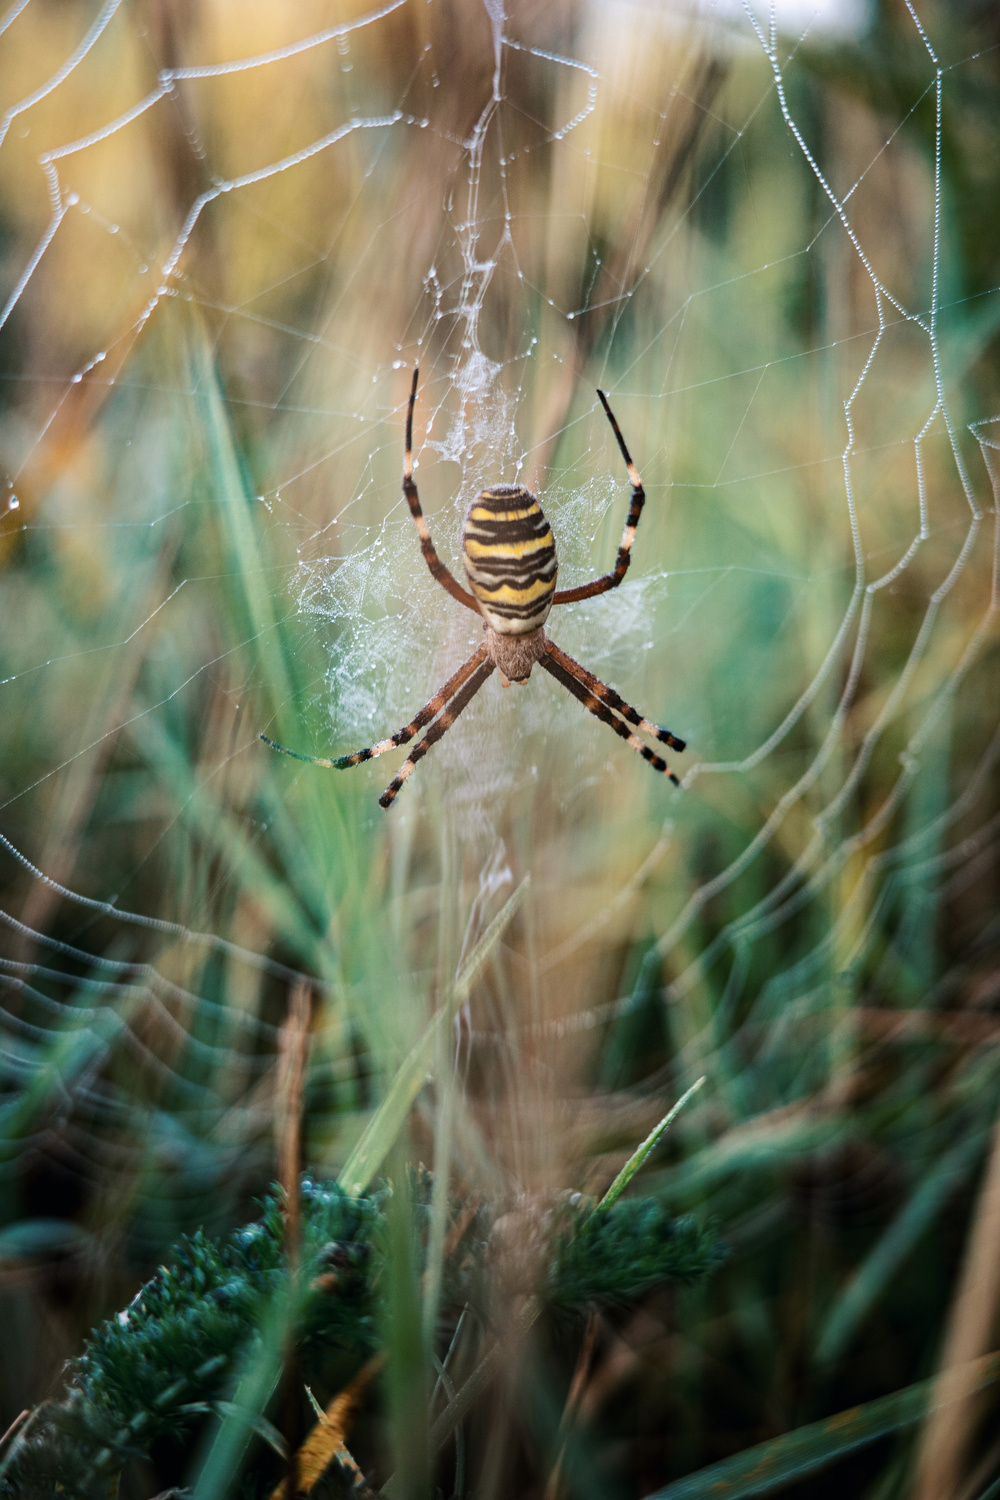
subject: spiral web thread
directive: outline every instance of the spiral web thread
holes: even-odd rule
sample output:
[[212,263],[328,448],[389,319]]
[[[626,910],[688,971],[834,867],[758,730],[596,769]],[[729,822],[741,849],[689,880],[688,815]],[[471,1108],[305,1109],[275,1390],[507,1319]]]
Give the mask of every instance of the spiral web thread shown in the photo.
[[[858,195],[903,126],[883,138],[855,181],[839,189],[824,173],[790,91],[801,41],[779,34],[776,14],[698,20],[693,30],[744,58],[756,47],[771,73],[736,127],[714,139],[701,184],[609,300],[612,336],[675,255],[713,184],[758,118],[778,112],[825,205],[814,232],[785,255],[811,262],[834,240],[867,284],[876,319],[870,328],[695,382],[706,406],[735,378],[748,394],[718,453],[718,478],[688,480],[668,449],[642,453],[628,406],[668,425],[672,404],[690,395],[681,361],[662,360],[657,387],[648,385],[642,329],[631,362],[605,377],[655,504],[673,486],[675,506],[773,475],[753,473],[740,443],[774,367],[802,360],[809,371],[840,350],[852,372],[840,394],[840,480],[829,483],[829,524],[850,551],[850,576],[818,650],[759,734],[731,721],[716,735],[690,682],[681,702],[647,705],[700,747],[683,768],[683,795],[697,799],[710,779],[745,781],[771,767],[754,831],[735,856],[701,879],[657,933],[643,972],[670,965],[669,999],[681,1002],[720,959],[731,963],[734,986],[753,946],[806,909],[820,912],[846,868],[864,871],[810,953],[774,983],[804,993],[832,958],[847,972],[866,950],[871,919],[889,879],[968,881],[997,848],[1000,819],[976,820],[1000,755],[1000,702],[963,778],[921,823],[886,838],[918,778],[936,775],[926,749],[994,638],[997,606],[996,482],[1000,416],[962,426],[960,383],[948,375],[942,335],[957,306],[942,306],[942,119],[952,74],[970,62],[942,63],[910,1],[907,12],[926,55],[925,86],[910,113],[934,106],[929,278],[915,306],[891,285],[851,214]],[[450,140],[462,162],[406,333],[388,360],[356,356],[351,409],[328,450],[286,469],[256,500],[297,560],[285,568],[261,567],[261,587],[297,601],[296,624],[322,641],[329,665],[313,693],[339,751],[355,748],[401,725],[475,639],[475,630],[411,563],[417,547],[403,505],[380,500],[399,461],[407,369],[446,330],[454,352],[422,375],[416,452],[435,477],[422,492],[444,556],[452,559],[463,506],[484,483],[542,475],[566,584],[594,572],[594,548],[624,516],[624,478],[594,400],[526,446],[538,337],[526,334],[511,358],[493,359],[482,330],[502,277],[569,327],[596,304],[557,306],[518,261],[522,209],[506,188],[521,151],[549,152],[556,166],[592,126],[611,67],[600,24],[580,27],[578,56],[519,39],[499,0],[485,0],[494,56],[488,99],[467,138]],[[73,915],[66,928],[84,935],[92,922],[114,935],[103,955],[6,910],[1,1056],[14,1144],[0,1170],[14,1172],[17,1155],[44,1144],[61,1112],[87,1107],[74,1139],[82,1171],[116,1174],[142,1151],[126,1137],[135,1098],[116,1056],[157,1078],[181,1117],[221,1130],[233,1163],[259,1130],[280,1030],[256,1013],[175,981],[177,952],[209,954],[254,985],[294,983],[299,972],[245,941],[129,909],[128,891],[88,894],[43,865],[58,826],[27,850],[0,830],[4,858]],[[177,509],[224,503],[155,493],[134,522],[27,512],[18,494],[22,473],[44,461],[77,387],[128,388],[141,351],[177,302],[251,327],[262,319],[255,305],[215,307],[185,271],[192,242],[221,199],[247,202],[246,234],[257,224],[255,190],[353,149],[368,163],[359,188],[397,139],[439,129],[409,108],[412,77],[438,71],[429,42],[390,106],[366,115],[345,84],[346,117],[290,152],[229,177],[215,176],[210,148],[197,144],[205,173],[166,249],[130,242],[123,251],[136,308],[116,335],[63,378],[6,377],[15,407],[33,380],[31,414],[9,429],[10,483],[4,534],[103,532],[112,553],[130,526],[164,530]],[[13,324],[72,224],[120,241],[122,225],[74,186],[77,164],[169,106],[181,87],[216,88],[334,48],[346,79],[355,49],[417,0],[396,0],[259,55],[170,67],[121,111],[36,156],[49,214],[30,252],[9,270],[0,328]],[[623,687],[629,664],[668,646],[682,664],[686,641],[726,604],[742,564],[732,556],[689,567],[676,551],[670,569],[643,566],[641,537],[628,587],[567,617],[558,639],[595,671]],[[881,359],[900,328],[914,339],[914,366],[928,396],[906,435],[887,426],[883,446],[908,447],[914,464],[907,517],[895,515],[875,546],[865,538],[881,498],[865,463],[885,393]],[[902,661],[852,749],[844,736],[869,664],[878,611],[933,541],[939,563]],[[438,753],[443,772],[479,805],[505,791],[503,739],[514,711],[485,695]],[[0,150],[137,22],[123,0],[106,0],[53,70],[2,114]],[[647,346],[681,348],[688,325],[743,283],[748,299],[771,262],[716,279],[710,257],[659,305]],[[190,674],[137,714],[119,718],[37,777],[10,766],[0,817],[14,827],[20,802],[59,784],[106,741],[155,723],[193,682]],[[809,832],[765,891],[693,957],[688,941],[704,912],[782,840],[806,808]],[[504,77],[515,53],[559,77],[560,116],[525,145],[510,145]],[[182,570],[127,633],[86,648],[125,666],[132,645],[173,627],[188,598],[213,584]],[[11,704],[28,683],[42,697],[71,658],[30,639],[0,683]],[[680,836],[682,799],[595,926],[611,921],[666,861]],[[887,796],[859,814],[857,796],[869,767],[904,716],[908,725]],[[523,693],[515,709],[526,736],[577,730],[577,708]],[[316,352],[337,348],[334,319],[282,329],[303,367]],[[637,989],[540,1029],[556,1034],[597,1027],[636,1004]],[[134,929],[157,935],[165,960],[137,962],[114,957],[116,935]],[[340,481],[319,526],[299,496],[335,460]],[[596,929],[593,921],[538,958],[543,975],[580,950]],[[52,1101],[34,1135],[15,1130],[22,1099],[40,1088]],[[786,775],[782,755],[806,721],[823,723],[809,754]],[[551,453],[562,438],[597,450],[588,475]],[[255,753],[257,724],[242,724],[227,762]],[[0,35],[30,19],[34,0],[19,0],[0,21]],[[593,785],[595,740],[581,737],[575,766]],[[482,874],[487,895],[510,878],[496,851]],[[270,416],[295,414],[292,381],[271,400]],[[396,205],[386,204],[383,227],[409,253]],[[803,598],[826,584],[806,570],[792,580]],[[837,454],[823,451],[797,460],[829,474]],[[786,582],[786,558],[747,564]],[[209,677],[226,659],[214,653],[193,674]],[[944,619],[965,589],[961,627]],[[606,292],[595,248],[591,287]],[[927,445],[934,443],[936,482],[928,484]],[[499,187],[485,208],[484,169]],[[774,459],[774,481],[796,467]],[[303,267],[324,261],[304,246]]]

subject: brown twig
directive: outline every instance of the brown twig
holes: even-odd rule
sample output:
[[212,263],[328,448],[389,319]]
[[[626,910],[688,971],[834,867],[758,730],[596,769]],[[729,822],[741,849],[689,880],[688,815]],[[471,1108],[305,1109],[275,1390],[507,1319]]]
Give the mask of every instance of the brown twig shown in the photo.
[[32,1408],[26,1408],[17,1416],[0,1439],[0,1455],[4,1452],[11,1441],[32,1413]]

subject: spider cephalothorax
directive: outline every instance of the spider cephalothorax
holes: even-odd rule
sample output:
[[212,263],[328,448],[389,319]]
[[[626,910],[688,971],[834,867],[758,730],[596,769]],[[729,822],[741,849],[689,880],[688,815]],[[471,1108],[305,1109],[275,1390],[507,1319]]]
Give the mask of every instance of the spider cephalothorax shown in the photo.
[[645,499],[642,484],[603,391],[597,391],[626,464],[632,487],[631,505],[613,571],[587,584],[563,591],[556,591],[557,562],[554,538],[537,498],[521,486],[498,485],[479,493],[468,510],[462,532],[463,562],[471,593],[460,586],[436,553],[413,479],[412,430],[418,372],[414,369],[407,410],[403,490],[417,529],[423,554],[433,576],[456,600],[484,617],[485,641],[404,728],[378,744],[336,759],[308,756],[287,749],[260,735],[273,749],[318,766],[340,769],[357,765],[409,741],[422,727],[430,727],[378,801],[387,809],[418,761],[440,739],[496,668],[504,686],[526,682],[535,663],[540,664],[602,722],[612,728],[655,768],[678,784],[668,765],[633,732],[634,728],[681,752],[685,743],[643,717],[618,694],[556,646],[545,634],[544,625],[552,606],[588,598],[619,586],[629,566],[631,548]]

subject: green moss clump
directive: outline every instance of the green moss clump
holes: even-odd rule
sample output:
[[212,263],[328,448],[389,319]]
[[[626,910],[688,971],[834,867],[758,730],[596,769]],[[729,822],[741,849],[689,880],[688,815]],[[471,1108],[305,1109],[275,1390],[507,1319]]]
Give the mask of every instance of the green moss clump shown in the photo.
[[[0,1483],[1,1500],[106,1499],[110,1479],[130,1458],[143,1456],[161,1439],[184,1440],[217,1400],[229,1397],[239,1358],[258,1335],[271,1305],[289,1289],[284,1220],[277,1194],[264,1200],[262,1219],[215,1242],[200,1232],[179,1242],[171,1260],[139,1292],[127,1309],[98,1327],[80,1358],[71,1364],[67,1398],[41,1408],[10,1452]],[[381,1195],[351,1199],[335,1186],[317,1184],[307,1176],[302,1185],[303,1240],[301,1258],[305,1288],[295,1319],[294,1343],[305,1379],[335,1391],[375,1348],[375,1290],[383,1261]]]
[[[229,1398],[271,1312],[291,1291],[282,1200],[276,1193],[264,1200],[261,1219],[217,1241],[199,1233],[179,1241],[169,1266],[162,1267],[123,1311],[97,1328],[81,1357],[70,1365],[67,1397],[37,1409],[0,1464],[0,1500],[106,1500],[111,1482],[132,1458],[147,1458],[154,1443],[189,1444],[196,1427]],[[688,1283],[710,1272],[723,1256],[714,1234],[687,1218],[675,1219],[654,1199],[622,1199],[605,1212],[575,1194],[551,1204],[495,1217],[485,1205],[472,1217],[444,1272],[447,1303],[460,1306],[501,1277],[501,1263],[528,1259],[543,1278],[534,1284],[549,1312],[559,1319],[601,1304],[625,1304],[665,1281]],[[306,1176],[302,1185],[302,1243],[293,1339],[301,1377],[327,1401],[375,1350],[386,1322],[381,1293],[388,1241],[384,1206],[389,1190],[356,1199]],[[425,1238],[431,1179],[417,1173],[411,1198],[420,1238]]]
[[727,1255],[713,1228],[703,1226],[688,1216],[675,1218],[654,1198],[622,1198],[608,1210],[596,1210],[585,1199],[570,1203],[557,1231],[547,1288],[547,1300],[554,1311],[564,1314],[595,1306],[628,1304],[658,1285],[669,1282],[688,1285],[710,1273]]

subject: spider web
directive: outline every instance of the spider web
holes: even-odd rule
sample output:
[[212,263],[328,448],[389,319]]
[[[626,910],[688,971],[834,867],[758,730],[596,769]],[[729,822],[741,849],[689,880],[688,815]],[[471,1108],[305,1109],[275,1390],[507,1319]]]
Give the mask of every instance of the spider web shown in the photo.
[[[8,1180],[47,1157],[99,1184],[152,1172],[144,1234],[157,1247],[175,1226],[171,1183],[183,1181],[184,1215],[212,1214],[220,1181],[253,1181],[269,1156],[270,1101],[286,987],[308,972],[325,1004],[312,1070],[341,1113],[365,1107],[366,1055],[392,1056],[392,1014],[370,999],[381,978],[432,993],[442,959],[425,946],[375,959],[366,946],[364,881],[385,850],[412,902],[428,825],[445,828],[475,893],[454,918],[466,950],[527,863],[556,889],[539,921],[538,971],[547,985],[640,911],[646,952],[636,979],[524,1026],[559,1038],[626,1013],[660,973],[695,1062],[706,982],[735,1006],[759,951],[779,953],[763,995],[808,1006],[822,984],[859,982],[884,902],[905,886],[913,925],[988,869],[1000,831],[993,790],[1000,724],[988,673],[996,628],[995,494],[1000,418],[979,409],[970,367],[997,314],[996,292],[969,297],[953,276],[942,195],[942,112],[975,58],[942,57],[909,3],[920,76],[898,121],[867,114],[852,135],[810,100],[805,59],[825,38],[814,20],[731,10],[694,13],[602,3],[572,15],[470,5],[460,41],[425,0],[275,14],[246,8],[239,27],[207,7],[182,31],[118,0],[56,9],[21,0],[0,19],[8,47],[0,144],[8,159],[3,456],[11,479],[3,532],[9,609],[1,687],[6,750],[0,826],[5,871],[2,1039]],[[475,646],[478,626],[430,580],[399,492],[405,397],[417,360],[416,475],[438,549],[455,572],[463,510],[485,484],[524,481],[540,492],[557,538],[563,588],[610,567],[627,506],[627,477],[592,387],[606,388],[649,495],[628,578],[621,590],[552,615],[552,637],[688,744],[677,795],[548,680],[505,694],[493,680],[407,786],[387,825],[375,799],[396,768],[388,759],[354,772],[351,787],[312,789],[324,773],[265,756],[260,729],[309,754],[344,754],[396,730]],[[288,806],[343,797],[350,859],[286,830]],[[343,1147],[319,1100],[313,1152],[335,1162]],[[510,831],[523,806],[541,808],[533,861]],[[913,146],[908,127],[930,118],[928,152]],[[885,195],[900,191],[899,225],[885,227]]]

